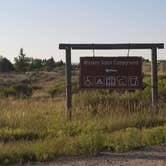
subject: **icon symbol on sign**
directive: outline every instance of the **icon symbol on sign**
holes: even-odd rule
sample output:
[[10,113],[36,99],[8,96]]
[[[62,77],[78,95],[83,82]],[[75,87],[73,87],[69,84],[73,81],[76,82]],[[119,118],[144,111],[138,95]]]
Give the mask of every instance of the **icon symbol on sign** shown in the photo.
[[133,86],[132,87],[140,85],[139,84],[138,77],[136,76],[130,76],[128,79],[129,86]]
[[104,86],[105,85],[105,81],[104,77],[96,77],[96,86]]
[[93,77],[88,76],[84,78],[84,84],[86,87],[90,87],[93,86]]
[[116,86],[116,77],[114,76],[109,76],[107,77],[106,78],[106,85],[107,87]]
[[118,86],[127,86],[127,77],[125,76],[119,76],[118,79]]

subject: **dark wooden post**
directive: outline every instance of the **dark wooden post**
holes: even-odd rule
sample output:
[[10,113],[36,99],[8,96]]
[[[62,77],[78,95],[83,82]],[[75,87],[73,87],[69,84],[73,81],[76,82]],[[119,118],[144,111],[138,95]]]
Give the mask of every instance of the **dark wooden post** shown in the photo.
[[71,84],[71,49],[70,47],[66,47],[66,81],[67,79],[66,86],[66,98],[67,102],[66,100],[67,114],[67,119],[70,120],[71,120],[71,115],[72,117],[71,113],[72,101],[72,96],[71,87],[72,89]]
[[158,85],[157,70],[157,48],[152,48],[152,55],[151,64],[152,80],[152,106],[153,110],[156,110],[156,108],[158,100]]

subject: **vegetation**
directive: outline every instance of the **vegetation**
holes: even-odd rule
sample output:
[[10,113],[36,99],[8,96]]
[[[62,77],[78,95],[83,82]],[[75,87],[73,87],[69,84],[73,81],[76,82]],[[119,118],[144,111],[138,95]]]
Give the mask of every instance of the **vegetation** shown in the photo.
[[[50,88],[48,91],[49,95],[53,98],[59,96],[64,96],[66,87],[66,83],[65,80],[61,80],[57,82],[51,87]],[[78,92],[79,87],[78,82],[72,82],[72,92],[74,93]]]
[[21,72],[37,70],[42,70],[51,71],[55,69],[57,67],[62,66],[64,65],[63,61],[55,62],[52,56],[51,58],[50,58],[46,60],[47,59],[35,59],[28,57],[23,53],[23,49],[21,47],[20,51],[20,55],[14,59],[15,63],[15,67],[16,71]]
[[10,86],[8,87],[4,87],[0,89],[0,97],[11,97],[24,98],[32,96],[33,90],[33,89],[30,85],[24,84],[18,84],[16,85]]
[[[144,76],[144,86],[142,90],[132,92],[117,92],[106,90],[79,90],[78,79],[78,73],[74,70],[72,88],[73,93],[72,122],[67,121],[65,103],[65,93],[64,68],[56,68],[57,72],[49,72],[49,75],[44,72],[27,73],[29,77],[26,81],[22,79],[19,83],[9,85],[1,86],[0,91],[0,164],[20,164],[32,161],[45,161],[54,160],[58,157],[63,156],[94,155],[103,151],[112,152],[124,152],[146,146],[166,144],[166,106],[165,102],[166,98],[166,75],[159,75],[159,103],[157,112],[153,112],[151,108],[151,80],[149,75]],[[5,78],[9,83],[8,78],[12,76],[5,74],[0,77],[0,79]],[[35,60],[33,66],[40,66],[40,60]],[[48,93],[46,96],[35,97],[42,92]]]
[[145,146],[162,144],[166,143],[166,117],[165,106],[160,107],[157,114],[152,112],[151,111],[150,107],[142,108],[138,110],[133,110],[132,107],[127,109],[120,105],[116,107],[108,104],[102,107],[100,103],[97,103],[95,108],[92,107],[90,103],[83,107],[85,104],[80,95],[74,96],[79,99],[80,105],[75,103],[75,98],[73,104],[73,117],[72,122],[66,121],[66,113],[64,100],[55,100],[51,99],[37,100],[32,99],[24,100],[17,100],[11,99],[1,100],[0,105],[1,109],[0,114],[0,164],[7,164],[22,163],[30,161],[48,161],[56,158],[60,156],[72,155],[92,155],[100,153],[102,151],[109,151],[113,152],[126,151]]
[[14,64],[11,63],[7,58],[1,57],[0,58],[0,72],[9,72],[13,71],[22,72],[41,70],[47,71],[51,71],[55,70],[55,68],[59,67],[64,66],[64,64],[62,60],[57,62],[54,61],[53,57],[52,57],[48,59],[36,59],[26,56],[23,51],[23,48],[21,48],[18,57],[15,57],[14,60]]
[[0,72],[10,72],[14,70],[14,66],[13,65],[7,58],[1,57],[0,58]]

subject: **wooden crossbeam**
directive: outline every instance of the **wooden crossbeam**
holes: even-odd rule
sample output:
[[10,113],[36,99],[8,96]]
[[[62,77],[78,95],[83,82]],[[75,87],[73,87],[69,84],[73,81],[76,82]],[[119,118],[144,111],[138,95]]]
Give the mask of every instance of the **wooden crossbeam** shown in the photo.
[[162,49],[164,48],[164,44],[162,43],[140,43],[124,44],[68,44],[62,43],[60,44],[59,45],[59,49],[63,49],[70,48],[74,50],[89,50],[93,49],[100,50],[98,49],[102,50],[121,49],[154,49],[152,48]]

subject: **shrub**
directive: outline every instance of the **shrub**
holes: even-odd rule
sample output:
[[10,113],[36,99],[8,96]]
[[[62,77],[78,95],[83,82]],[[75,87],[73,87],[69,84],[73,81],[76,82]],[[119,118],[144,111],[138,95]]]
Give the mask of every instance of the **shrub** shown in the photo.
[[128,129],[118,131],[113,133],[109,136],[106,144],[108,149],[108,150],[115,151],[127,151],[131,149],[134,149],[140,147],[141,143],[141,137],[139,129],[135,128],[126,128]]
[[14,70],[14,67],[12,63],[6,58],[0,57],[0,72],[9,72]]
[[153,128],[147,129],[142,131],[142,144],[143,146],[152,145],[157,145],[161,144],[165,142],[165,135],[164,135],[166,132],[166,128],[164,127],[155,127],[157,128]]
[[73,96],[74,105],[81,107],[89,106],[94,110],[101,106],[101,108],[105,109],[105,107],[109,105],[110,106],[113,108],[117,108],[120,106],[128,110],[136,110],[141,108],[139,107],[149,107],[150,101],[150,95],[149,89],[146,89],[142,91],[136,91],[132,93],[126,92],[124,93],[112,92],[100,90],[98,90],[84,91],[74,95]]
[[95,132],[86,133],[82,133],[79,137],[79,143],[80,147],[79,151],[81,151],[78,153],[82,154],[85,154],[94,155],[102,151],[102,150],[104,146],[104,138],[101,132],[97,132],[93,131]]
[[[60,80],[62,81],[58,81],[57,84],[56,82],[54,86],[50,88],[48,92],[49,94],[52,98],[57,96],[60,95],[64,95],[65,93],[66,86],[66,82],[64,80]],[[76,82],[72,82],[72,92],[74,93],[78,91],[78,83]]]
[[164,77],[162,80],[161,78],[158,82],[159,86],[158,90],[159,88],[159,98],[163,101],[165,102],[166,100],[166,80]]
[[48,92],[52,98],[53,97],[54,97],[58,95],[66,93],[65,92],[65,81],[61,81],[57,82],[54,86],[55,87],[50,88]]
[[15,97],[22,98],[31,97],[33,92],[33,88],[29,85],[25,84],[17,84],[19,85],[14,85],[9,87],[5,87],[0,89],[0,96],[3,97]]
[[14,87],[4,87],[0,89],[0,97],[4,97],[15,96],[16,94],[13,88]]
[[17,141],[22,140],[35,140],[39,138],[39,135],[36,133],[31,131],[27,131],[24,129],[25,130],[21,129],[15,129],[7,128],[3,128],[1,129],[0,130],[0,141],[3,142]]
[[32,87],[26,84],[20,84],[18,85],[14,85],[13,88],[14,89],[16,93],[16,97],[24,97],[22,98],[27,97],[33,96],[32,95],[33,90]]

